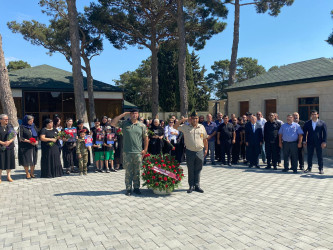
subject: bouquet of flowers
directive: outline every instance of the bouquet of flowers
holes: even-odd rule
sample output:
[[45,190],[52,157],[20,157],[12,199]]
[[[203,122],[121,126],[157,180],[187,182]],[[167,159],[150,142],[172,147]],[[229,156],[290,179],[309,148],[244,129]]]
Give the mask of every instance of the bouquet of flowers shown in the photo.
[[58,132],[58,137],[64,139],[62,138],[68,139],[75,136],[74,135],[73,133],[67,134],[67,133],[63,131],[59,131],[61,132]]
[[120,136],[124,135],[123,134],[122,130],[123,129],[119,128],[116,130],[116,134]]
[[164,190],[168,191],[172,191],[180,185],[181,181],[184,177],[183,170],[180,165],[175,159],[176,158],[167,154],[154,155],[146,154],[143,160],[143,172],[141,176],[144,182],[142,185],[152,189],[157,189],[160,191]]
[[[14,129],[10,129],[12,130],[9,130],[7,138],[7,141],[9,141],[13,139],[17,134],[15,130]],[[10,147],[1,146],[3,147],[1,147],[2,151],[4,151]]]
[[[170,149],[171,148],[174,152],[175,148],[169,141],[164,138],[163,139],[164,143],[166,143]],[[149,130],[148,131],[148,135],[155,136],[157,135],[153,132],[154,131]]]
[[37,142],[35,138],[31,137],[32,138],[29,138],[30,143],[36,143]]

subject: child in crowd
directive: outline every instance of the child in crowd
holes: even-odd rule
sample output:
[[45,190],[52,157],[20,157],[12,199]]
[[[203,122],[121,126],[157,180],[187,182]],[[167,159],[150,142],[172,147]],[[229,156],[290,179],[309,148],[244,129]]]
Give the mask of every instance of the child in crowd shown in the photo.
[[90,148],[91,147],[86,147],[85,141],[86,131],[85,129],[79,131],[79,135],[80,135],[77,141],[77,145],[76,150],[77,156],[79,163],[79,170],[80,176],[85,175],[87,175],[87,170],[88,156]]
[[117,172],[118,171],[114,169],[114,143],[116,139],[115,138],[115,131],[112,131],[112,129],[110,126],[106,126],[105,131],[106,134],[104,138],[104,156],[106,171],[108,173],[110,172],[109,169],[109,161],[110,163],[110,168],[111,172]]

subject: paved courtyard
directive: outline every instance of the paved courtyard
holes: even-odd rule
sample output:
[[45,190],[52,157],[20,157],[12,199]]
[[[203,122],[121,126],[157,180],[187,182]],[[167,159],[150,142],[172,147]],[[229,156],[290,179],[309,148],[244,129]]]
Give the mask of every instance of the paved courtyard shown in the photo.
[[305,174],[301,172],[297,174],[259,169],[250,169],[241,164],[233,167],[206,165],[202,172],[202,187],[206,192],[187,194],[187,179],[181,188],[169,196],[155,196],[151,190],[143,189],[143,195],[128,197],[124,195],[124,170],[114,173],[90,173],[85,177],[74,175],[51,179],[40,179],[26,180],[23,169],[19,166],[13,175],[14,183],[6,182],[4,172],[0,186],[0,249],[167,249],[329,249],[333,249],[333,159],[325,158],[325,175],[319,175],[316,165],[312,174]]

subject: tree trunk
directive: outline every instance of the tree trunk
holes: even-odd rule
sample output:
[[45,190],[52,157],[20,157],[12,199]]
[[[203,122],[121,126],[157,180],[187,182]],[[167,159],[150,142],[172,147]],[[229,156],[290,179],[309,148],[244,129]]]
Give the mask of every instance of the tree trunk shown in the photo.
[[183,0],[177,0],[177,23],[178,27],[179,45],[178,43],[179,48],[178,69],[179,82],[180,100],[180,112],[182,116],[187,117],[188,109],[188,90],[186,82],[186,50],[185,29],[185,25],[183,9]]
[[68,12],[69,24],[70,36],[71,46],[72,62],[73,80],[75,100],[76,117],[83,120],[85,125],[89,127],[85,101],[84,94],[83,78],[81,70],[80,44],[79,32],[78,25],[76,4],[76,0],[67,0]]
[[7,66],[6,68],[4,53],[2,47],[2,37],[0,33],[0,95],[1,103],[3,110],[4,114],[7,114],[9,119],[9,123],[14,126],[15,130],[19,127],[17,116],[17,112],[12,94],[8,73]]
[[91,73],[91,69],[90,62],[88,58],[83,57],[84,63],[85,61],[85,66],[87,77],[87,88],[89,103],[89,119],[90,123],[92,123],[96,117],[95,110],[94,97],[93,82],[93,78]]
[[235,14],[234,27],[233,42],[231,58],[229,70],[229,74],[228,85],[230,86],[234,84],[235,82],[236,76],[237,58],[239,39],[239,34],[240,22],[239,24],[240,18],[240,4],[239,0],[235,0]]
[[158,73],[158,56],[157,58],[158,49],[156,43],[156,32],[152,32],[151,46],[152,58],[151,66],[152,84],[152,116],[154,120],[157,117],[159,109],[159,92]]

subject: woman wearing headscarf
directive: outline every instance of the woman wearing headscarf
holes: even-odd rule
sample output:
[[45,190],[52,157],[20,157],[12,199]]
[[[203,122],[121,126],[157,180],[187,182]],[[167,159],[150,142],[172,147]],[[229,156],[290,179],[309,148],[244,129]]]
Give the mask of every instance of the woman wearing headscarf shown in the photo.
[[148,148],[148,152],[153,155],[157,155],[161,153],[163,147],[163,143],[164,131],[162,127],[161,127],[158,119],[154,119],[149,130],[151,131],[149,134],[149,139],[150,139]]
[[[34,123],[34,117],[30,115],[25,115],[19,130],[18,151],[18,155],[19,165],[24,167],[27,179],[35,178],[34,171],[36,163],[37,165],[38,139],[38,135],[36,127]],[[30,174],[29,171],[29,166],[30,168]]]
[[44,125],[40,132],[41,148],[42,153],[41,154],[41,178],[49,178],[58,177],[62,176],[62,167],[60,159],[60,153],[58,143],[58,130],[53,127],[53,122],[51,119],[47,119],[44,121]]
[[7,171],[7,179],[10,183],[11,182],[13,181],[11,177],[11,170],[15,168],[15,164],[14,141],[16,134],[13,127],[12,126],[9,122],[8,115],[4,114],[1,114],[0,117],[0,182],[1,184],[1,179],[2,171],[5,170]]

